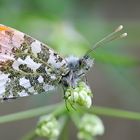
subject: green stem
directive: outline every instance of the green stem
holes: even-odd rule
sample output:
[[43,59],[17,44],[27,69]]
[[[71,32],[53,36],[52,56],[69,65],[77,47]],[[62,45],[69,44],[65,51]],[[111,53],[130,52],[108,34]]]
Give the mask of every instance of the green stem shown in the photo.
[[60,134],[58,140],[67,140],[68,138],[67,131],[68,127],[67,129],[68,125],[67,127],[69,118],[66,114],[62,119],[61,124]]
[[136,112],[128,111],[117,109],[110,108],[104,107],[94,106],[96,107],[92,107],[92,108],[88,110],[86,109],[88,112],[93,113],[99,115],[103,115],[113,117],[121,118],[135,120],[140,120],[140,113]]
[[20,140],[35,140],[37,137],[38,139],[38,137],[35,132],[36,131],[32,131],[30,132]]
[[[33,109],[25,111],[12,114],[8,115],[1,116],[0,119],[0,124],[4,123],[17,121],[20,120],[27,119],[42,115],[49,113],[54,113],[54,115],[58,115],[63,114],[68,111],[64,108],[64,104],[60,103],[59,104],[47,106]],[[108,116],[115,117],[123,118],[127,119],[136,120],[140,120],[140,113],[128,111],[116,109],[114,109],[103,107],[94,106],[94,107],[89,108],[91,109],[86,109],[87,112],[93,113],[95,114]]]
[[60,104],[53,105],[42,107],[37,108],[29,110],[16,113],[14,113],[9,115],[5,115],[0,117],[0,124],[10,122],[16,121],[20,120],[27,119],[42,115],[49,113],[56,109],[58,106],[60,107],[63,105],[59,103]]

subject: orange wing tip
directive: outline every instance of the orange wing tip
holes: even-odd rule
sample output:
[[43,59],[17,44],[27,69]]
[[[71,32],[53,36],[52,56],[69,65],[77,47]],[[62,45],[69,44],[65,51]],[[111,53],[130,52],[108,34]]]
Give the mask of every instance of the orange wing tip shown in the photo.
[[10,28],[6,26],[0,25],[0,31],[6,31],[10,30]]

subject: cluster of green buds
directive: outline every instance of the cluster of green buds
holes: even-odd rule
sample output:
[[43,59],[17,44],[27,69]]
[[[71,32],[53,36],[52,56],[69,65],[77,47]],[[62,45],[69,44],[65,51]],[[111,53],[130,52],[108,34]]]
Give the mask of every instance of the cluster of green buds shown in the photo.
[[92,114],[85,114],[81,119],[78,128],[79,126],[79,131],[77,137],[78,135],[78,139],[86,140],[90,140],[92,139],[97,135],[102,135],[104,132],[104,126],[100,118]]
[[77,105],[75,104],[89,108],[92,104],[92,98],[91,100],[92,94],[91,89],[90,89],[88,85],[87,85],[83,82],[79,82],[76,88],[69,87],[66,91],[65,93],[65,97],[66,101],[67,101],[72,105]]
[[48,115],[41,117],[37,125],[36,130],[37,131],[35,131],[37,135],[41,137],[52,138],[56,138],[58,137],[60,132],[59,130],[60,130],[58,126],[60,126],[59,123],[53,115]]

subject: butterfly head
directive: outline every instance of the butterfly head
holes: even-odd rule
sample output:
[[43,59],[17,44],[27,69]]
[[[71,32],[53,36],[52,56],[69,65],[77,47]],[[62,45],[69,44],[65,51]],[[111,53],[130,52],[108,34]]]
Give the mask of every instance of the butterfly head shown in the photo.
[[67,60],[69,68],[69,73],[62,78],[62,81],[65,86],[76,87],[78,82],[81,81],[81,80],[85,75],[89,69],[93,66],[93,59],[92,59],[87,56],[81,57],[83,58],[79,58],[72,56],[71,56],[67,58]]

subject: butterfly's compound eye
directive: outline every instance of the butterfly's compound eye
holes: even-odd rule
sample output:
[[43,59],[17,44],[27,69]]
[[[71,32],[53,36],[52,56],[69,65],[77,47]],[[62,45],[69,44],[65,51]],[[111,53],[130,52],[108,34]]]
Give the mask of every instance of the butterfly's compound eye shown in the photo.
[[82,60],[80,58],[79,60],[79,66],[83,65],[82,64]]
[[79,59],[79,66],[80,68],[84,68],[86,65],[86,61],[83,57],[82,59]]
[[85,56],[80,59],[79,60],[79,66],[83,67],[84,66],[86,65],[86,61],[87,61],[89,57],[87,56]]
[[89,56],[85,56],[79,60],[79,66],[83,69],[87,71],[88,70],[92,67],[93,63],[93,59],[89,58]]

